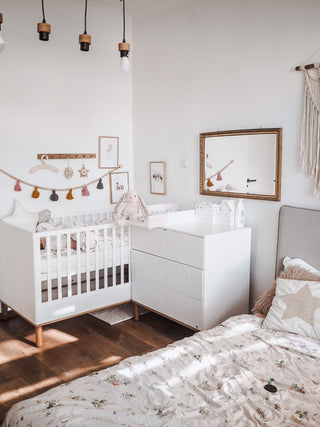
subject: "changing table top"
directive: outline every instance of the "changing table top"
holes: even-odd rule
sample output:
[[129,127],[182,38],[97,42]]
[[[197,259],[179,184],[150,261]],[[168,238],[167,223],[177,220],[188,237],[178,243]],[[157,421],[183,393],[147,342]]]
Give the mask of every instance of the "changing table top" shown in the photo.
[[241,230],[248,229],[247,227],[243,228],[239,228],[230,226],[218,225],[214,225],[203,223],[198,221],[194,221],[189,223],[176,225],[165,227],[165,229],[192,235],[205,238],[204,237],[216,234],[222,233],[226,233],[232,231],[237,231]]

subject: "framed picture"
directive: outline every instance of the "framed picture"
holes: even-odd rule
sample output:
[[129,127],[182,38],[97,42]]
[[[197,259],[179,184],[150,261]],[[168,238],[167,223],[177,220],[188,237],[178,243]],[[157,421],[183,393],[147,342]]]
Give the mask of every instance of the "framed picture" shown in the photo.
[[123,194],[125,194],[128,190],[129,192],[129,173],[127,172],[117,172],[109,174],[110,180],[110,202],[111,204],[115,204],[119,201]]
[[119,167],[119,137],[99,136],[99,169],[111,169]]
[[167,187],[166,178],[166,162],[164,161],[159,161],[157,162],[149,162],[150,178],[150,190],[151,194],[166,194],[166,185]]

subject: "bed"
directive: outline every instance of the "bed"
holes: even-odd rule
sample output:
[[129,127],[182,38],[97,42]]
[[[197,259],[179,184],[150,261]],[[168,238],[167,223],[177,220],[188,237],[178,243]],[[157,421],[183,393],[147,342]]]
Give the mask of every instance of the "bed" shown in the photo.
[[[20,402],[13,406],[6,416],[2,426],[76,426],[196,426],[255,426],[259,425],[320,426],[320,341],[310,337],[262,328],[264,320],[252,315],[245,314],[230,318],[220,325],[208,331],[202,331],[157,351],[140,356],[127,359],[117,365],[52,389],[34,398]],[[282,207],[280,213],[277,258],[277,270],[285,257],[300,257],[320,269],[319,245],[320,237],[320,211],[288,207]]]

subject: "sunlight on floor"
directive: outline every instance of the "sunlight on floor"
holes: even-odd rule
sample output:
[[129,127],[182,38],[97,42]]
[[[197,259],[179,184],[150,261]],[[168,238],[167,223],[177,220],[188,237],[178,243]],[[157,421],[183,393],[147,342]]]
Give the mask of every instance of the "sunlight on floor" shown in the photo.
[[106,365],[105,364],[109,366],[112,365],[119,363],[122,359],[122,357],[120,356],[116,356],[114,355],[101,360],[100,363],[104,365]]
[[8,402],[15,399],[19,397],[23,398],[24,396],[28,394],[36,391],[40,391],[45,388],[50,387],[52,387],[62,382],[56,377],[52,377],[54,378],[49,378],[33,384],[24,386],[23,387],[19,387],[9,391],[1,393],[1,401],[4,402]]
[[[58,345],[65,345],[73,342],[77,342],[79,339],[67,333],[54,328],[49,328],[51,329],[44,329],[43,334],[43,339],[46,350],[48,348],[56,347],[54,346]],[[33,333],[24,337],[26,340],[34,342],[35,340],[35,334]]]
[[44,330],[44,347],[38,348],[30,344],[35,343],[35,333],[33,332],[23,337],[25,342],[19,339],[10,339],[0,342],[0,365],[14,361],[26,357],[32,356],[39,353],[39,352],[48,350],[56,347],[62,345],[73,343],[78,341],[79,339],[71,335],[53,328]]

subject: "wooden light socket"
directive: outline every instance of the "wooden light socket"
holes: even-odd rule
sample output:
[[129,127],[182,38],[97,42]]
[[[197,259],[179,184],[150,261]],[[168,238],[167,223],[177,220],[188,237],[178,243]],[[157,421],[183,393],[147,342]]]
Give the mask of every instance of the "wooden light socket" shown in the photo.
[[125,51],[129,52],[130,50],[130,44],[125,42],[120,43],[118,44],[118,48],[121,53],[121,51]]
[[43,23],[38,23],[37,27],[38,33],[42,32],[46,32],[50,34],[51,32],[51,25],[46,23],[41,22]]
[[79,37],[79,43],[88,43],[90,46],[91,42],[91,36],[87,34],[80,34]]

